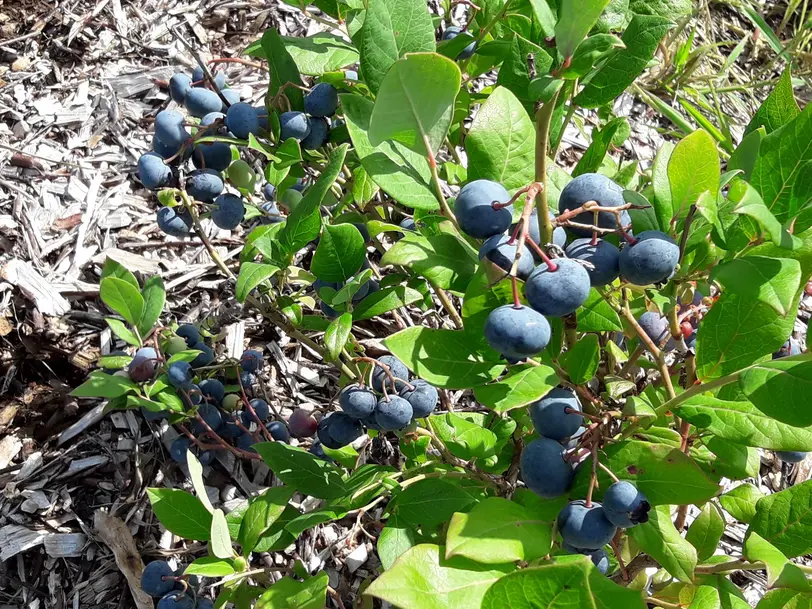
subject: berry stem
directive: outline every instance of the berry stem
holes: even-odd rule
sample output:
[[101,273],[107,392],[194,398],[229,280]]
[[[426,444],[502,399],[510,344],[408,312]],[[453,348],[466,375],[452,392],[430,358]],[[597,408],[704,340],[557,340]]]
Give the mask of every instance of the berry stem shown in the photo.
[[619,545],[614,538],[609,542],[615,554],[622,577],[624,581],[629,581],[629,575],[627,571],[623,560],[621,556],[621,551]]
[[245,391],[241,378],[239,366],[235,366],[235,369],[238,383],[240,387],[241,397],[244,408],[247,409],[254,419],[258,426],[259,433],[265,437],[267,441],[273,442],[275,441],[252,406]]
[[527,242],[534,251],[542,258],[543,262],[547,265],[550,272],[555,272],[558,270],[558,266],[543,250],[543,249],[530,238],[528,236]]
[[440,205],[443,214],[452,224],[459,235],[462,236],[461,228],[455,216],[451,210],[443,193],[439,176],[436,160],[427,135],[423,135],[423,139],[427,157],[429,164],[436,197]]
[[535,182],[523,189],[526,193],[526,198],[520,221],[518,222],[519,234],[518,242],[516,246],[516,252],[514,260],[510,270],[510,276],[515,277],[518,271],[518,265],[526,242],[528,238],[529,228],[529,223],[533,208],[533,200],[542,185]]
[[518,309],[522,308],[522,305],[520,299],[518,288],[518,282],[515,276],[511,275],[512,291],[513,294],[514,308]]
[[608,467],[601,463],[598,463],[598,467],[600,467],[610,478],[615,483],[619,482],[620,480],[619,479]]
[[208,63],[212,65],[223,63],[236,63],[259,69],[268,72],[268,68],[263,65],[259,63],[244,59],[238,58],[225,57],[227,58],[220,58],[210,59]]

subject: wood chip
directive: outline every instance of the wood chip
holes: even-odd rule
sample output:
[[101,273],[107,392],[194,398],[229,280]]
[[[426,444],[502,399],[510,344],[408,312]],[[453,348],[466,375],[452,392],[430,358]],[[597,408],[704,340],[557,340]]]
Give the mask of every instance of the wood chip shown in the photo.
[[48,532],[42,531],[35,531],[19,525],[11,524],[0,528],[0,561],[4,561],[22,552],[26,551],[43,543]]
[[60,316],[66,314],[70,309],[70,303],[58,293],[50,283],[44,278],[27,262],[17,259],[13,259],[0,269],[0,277],[9,283],[17,287],[27,299],[31,300],[42,314],[52,316]]
[[110,549],[113,553],[118,567],[126,578],[133,598],[138,609],[154,609],[153,599],[140,588],[140,579],[144,568],[144,564],[139,554],[135,541],[126,524],[120,519],[99,510],[94,514],[94,528],[101,539]]
[[87,538],[85,534],[81,533],[69,533],[67,534],[51,534],[45,537],[44,544],[45,549],[48,555],[55,558],[74,557],[82,556],[82,550],[87,542]]

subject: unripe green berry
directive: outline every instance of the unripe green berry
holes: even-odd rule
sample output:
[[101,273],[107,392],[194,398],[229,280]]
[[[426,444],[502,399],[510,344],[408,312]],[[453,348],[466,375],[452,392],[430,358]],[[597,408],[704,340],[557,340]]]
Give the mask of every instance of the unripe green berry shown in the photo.
[[241,401],[240,397],[236,394],[229,394],[224,397],[222,402],[221,407],[225,410],[230,412],[235,410]]
[[241,159],[233,162],[228,169],[228,176],[230,181],[235,187],[245,189],[251,191],[254,189],[254,184],[256,179],[256,175],[248,163]]
[[169,355],[173,355],[187,349],[187,347],[185,339],[179,336],[174,336],[165,342],[163,348],[165,353]]

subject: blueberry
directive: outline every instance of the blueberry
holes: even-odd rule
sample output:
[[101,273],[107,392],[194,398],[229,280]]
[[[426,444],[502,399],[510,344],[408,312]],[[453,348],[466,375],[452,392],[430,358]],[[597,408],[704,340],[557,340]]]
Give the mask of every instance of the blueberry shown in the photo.
[[177,165],[181,160],[186,160],[192,155],[192,146],[187,144],[183,151],[182,159],[181,159],[178,154],[181,150],[182,145],[170,145],[166,144],[153,135],[152,146],[154,151],[165,160],[172,159],[171,161],[167,161],[172,165]]
[[246,432],[237,424],[238,416],[234,413],[230,413],[222,416],[222,422],[220,428],[216,431],[220,436],[226,439],[236,439]]
[[224,182],[220,173],[213,169],[199,169],[190,173],[186,181],[186,190],[189,196],[201,202],[210,203],[215,200],[216,197],[222,193],[224,186]]
[[243,370],[250,372],[256,372],[262,368],[264,362],[262,352],[254,349],[249,349],[244,351],[240,359],[240,365]]
[[330,127],[328,120],[323,118],[310,118],[310,132],[305,138],[301,140],[301,148],[308,150],[315,150],[322,147],[327,141]]
[[211,90],[199,87],[195,87],[188,91],[185,101],[185,105],[189,113],[193,116],[200,118],[212,112],[221,112],[223,104],[218,94]]
[[589,556],[593,564],[602,575],[605,575],[609,572],[610,564],[608,553],[602,548],[588,553],[585,555]]
[[267,183],[263,186],[262,193],[266,201],[275,201],[276,197],[276,188],[273,184]]
[[226,115],[222,112],[216,111],[214,112],[210,112],[200,119],[200,127],[211,127],[216,121],[220,121],[219,129],[206,129],[206,134],[210,135],[218,133],[225,133],[225,121]]
[[530,406],[529,413],[537,432],[544,437],[559,441],[574,435],[583,423],[583,416],[576,413],[566,413],[567,409],[581,412],[581,405],[575,393],[568,389],[558,387],[553,389],[539,400]]
[[192,597],[180,591],[172,591],[161,598],[158,602],[157,609],[194,609],[195,603]]
[[205,450],[200,452],[197,456],[198,460],[201,465],[205,466],[209,465],[215,461],[217,450]]
[[[219,409],[214,404],[203,404],[198,408],[197,413],[210,428],[215,431],[222,426],[222,415]],[[190,429],[196,436],[208,431],[205,425],[196,418],[191,421]]]
[[202,143],[196,145],[192,154],[192,160],[195,167],[200,169],[204,168],[220,172],[226,170],[232,162],[232,155],[230,145],[220,142],[213,142],[211,143]]
[[339,316],[339,312],[335,309],[323,301],[319,303],[320,309],[325,317],[329,319],[334,319]]
[[238,101],[232,104],[228,109],[226,115],[225,124],[229,131],[236,137],[240,139],[248,139],[249,134],[259,135],[259,120],[255,110],[251,105]]
[[267,109],[264,105],[262,106],[255,106],[254,110],[259,122],[259,125],[262,130],[268,130],[268,113]]
[[[229,104],[228,108],[224,103],[221,111],[225,112],[235,105],[243,103],[240,102],[241,96],[238,90],[231,88],[227,88],[220,90],[223,96]],[[259,122],[253,107],[249,106],[251,109],[252,118],[256,119],[257,133],[259,129]],[[232,133],[237,134],[233,130],[229,128]],[[243,139],[247,139],[247,137]]]
[[617,527],[628,528],[640,523],[649,522],[649,512],[651,507],[646,498],[634,485],[627,481],[620,481],[614,483],[607,489],[603,499],[603,510],[607,519]]
[[209,398],[218,404],[222,402],[225,396],[225,388],[222,382],[216,379],[205,379],[199,385],[202,393],[205,397]]
[[303,140],[310,134],[310,123],[306,115],[303,112],[289,111],[280,114],[280,141],[285,142],[288,138],[293,138],[299,141]]
[[[538,211],[534,208],[528,221],[528,237],[534,242],[542,246],[547,244],[541,243],[540,229],[538,223]],[[552,242],[562,248],[566,246],[567,237],[565,229],[561,226],[554,228],[553,233]],[[537,262],[541,261],[541,257],[537,254],[535,250],[531,250],[533,257]],[[511,233],[516,229],[515,223],[510,230]],[[551,209],[549,213],[551,217],[555,217]]]
[[309,452],[320,459],[330,462],[333,461],[327,455],[321,442],[317,440],[314,441],[309,450]]
[[196,87],[203,86],[205,77],[204,71],[202,67],[196,66],[193,70],[192,81]]
[[571,465],[565,459],[565,449],[561,444],[548,438],[541,437],[529,443],[522,452],[520,462],[520,470],[523,481],[528,488],[539,496],[546,498],[556,498],[566,493],[572,483],[573,471]]
[[590,263],[595,268],[587,269],[592,287],[605,286],[619,277],[619,261],[620,251],[615,246],[599,238],[594,246],[590,237],[574,240],[566,249],[566,253],[569,258]]
[[177,389],[188,391],[192,387],[193,372],[190,364],[185,361],[176,361],[169,365],[167,369],[167,377],[170,384]]
[[191,79],[186,73],[176,73],[170,78],[169,85],[169,89],[172,100],[179,104],[183,104],[188,93],[191,88]]
[[789,463],[798,463],[804,460],[808,453],[799,451],[776,451],[775,454],[780,460]]
[[381,398],[378,402],[375,412],[375,420],[382,430],[387,431],[391,431],[400,429],[408,425],[411,421],[413,417],[413,409],[411,404],[405,399],[398,396],[390,396],[387,398]]
[[155,120],[154,127],[155,137],[168,146],[180,147],[189,137],[189,134],[183,126],[184,117],[181,113],[171,110],[165,110],[158,113]]
[[150,347],[144,347],[137,350],[127,369],[130,379],[136,382],[145,382],[151,380],[154,376],[158,367],[157,353],[155,349]]
[[670,339],[670,330],[668,320],[657,312],[647,311],[640,316],[638,323],[650,339],[661,349],[668,339]]
[[[207,598],[202,598],[198,597],[197,602],[194,609],[213,609],[214,605],[213,601]],[[608,567],[608,555],[607,557],[607,569]],[[605,574],[605,571],[602,572]],[[594,558],[593,561],[594,563]]]
[[170,167],[165,164],[163,158],[156,152],[148,152],[140,156],[137,165],[137,174],[139,179],[145,188],[152,190],[167,185],[171,181],[172,175]]
[[290,442],[290,434],[285,424],[280,421],[271,421],[265,426],[273,439],[279,442],[288,443]]
[[170,444],[169,452],[172,459],[179,464],[187,464],[187,452],[192,446],[192,442],[187,436],[179,436]]
[[265,224],[272,224],[284,222],[286,219],[275,202],[267,202],[260,207],[267,213],[261,218],[261,222]]
[[328,117],[334,115],[338,106],[338,93],[335,87],[328,83],[319,83],[304,97],[304,108],[306,113],[314,117]]
[[258,398],[250,400],[250,405],[254,410],[258,418],[262,421],[266,420],[270,414],[270,408],[268,404],[265,400]]
[[192,368],[197,368],[209,365],[214,359],[214,352],[212,348],[201,342],[193,346],[194,349],[202,352],[191,362]]
[[[474,53],[477,47],[477,41],[473,40],[470,44],[466,46],[463,50],[459,52],[456,58],[462,60],[469,59]],[[442,36],[442,40],[450,40],[456,38],[463,30],[457,26],[448,26]]]
[[410,231],[416,231],[417,229],[416,224],[414,219],[410,217],[406,217],[400,222],[399,226],[404,229]]
[[773,354],[773,359],[792,356],[801,354],[803,350],[799,341],[792,337],[790,337],[778,351]]
[[[518,247],[518,237],[515,242],[511,243],[511,235],[494,235],[486,240],[481,247],[479,251],[479,259],[487,258],[494,264],[507,272],[512,268]],[[524,280],[534,271],[534,260],[531,251],[527,246],[523,246],[517,269],[517,277]]]
[[245,211],[245,207],[241,197],[230,193],[225,193],[218,196],[214,201],[213,208],[211,212],[211,220],[220,228],[226,230],[232,230],[238,226],[244,217]]
[[193,226],[193,221],[190,213],[186,209],[177,207],[162,207],[157,210],[156,218],[157,224],[160,230],[166,234],[178,238],[182,238],[190,234]]
[[525,284],[525,294],[531,307],[542,314],[550,316],[564,316],[574,312],[586,301],[590,291],[590,280],[587,272],[581,264],[565,258],[558,258],[553,261],[557,269],[552,272],[547,264],[541,264],[532,273]]
[[186,403],[188,407],[195,406],[201,403],[203,398],[202,393],[198,385],[192,384],[186,392],[189,394],[188,398],[182,394],[180,390],[178,392],[182,400]]
[[141,587],[146,594],[155,597],[160,597],[166,594],[172,590],[175,583],[173,571],[165,561],[155,560],[147,564],[142,573],[141,580]]
[[[595,201],[600,207],[618,207],[624,205],[623,188],[607,177],[596,173],[586,173],[575,178],[565,186],[560,195],[559,202],[559,213],[576,209],[591,201]],[[610,212],[598,212],[598,227],[608,229],[618,229],[617,217]],[[594,225],[594,212],[584,211],[571,218],[574,222],[589,225]],[[572,233],[580,237],[592,237],[592,231],[580,228],[569,228]],[[628,224],[628,213],[623,211],[624,223]]]
[[257,377],[252,373],[245,371],[240,371],[240,382],[243,388],[247,391],[251,390],[257,382]]
[[292,435],[298,438],[312,437],[316,433],[317,423],[311,414],[306,411],[301,409],[296,409],[291,415],[288,421],[289,428]]
[[413,418],[424,418],[428,416],[435,410],[439,398],[437,388],[422,379],[416,379],[410,382],[412,388],[404,387],[399,391],[399,396],[409,402],[413,410]]
[[341,448],[345,445],[334,439],[330,433],[330,429],[333,417],[336,413],[331,413],[319,420],[317,427],[316,435],[317,435],[319,442],[328,448],[336,450]]
[[342,412],[336,412],[331,415],[329,419],[328,432],[334,443],[342,447],[352,443],[363,434],[363,428],[360,422],[354,419]]
[[[396,383],[396,387],[392,387],[392,382],[389,376],[383,368],[376,364],[371,380],[371,384],[374,390],[380,393],[383,392],[383,386],[386,382],[387,391],[398,391],[405,385],[402,383]],[[379,362],[389,367],[389,373],[396,378],[405,381],[409,381],[409,372],[407,367],[397,357],[390,355],[385,355],[377,359]]]
[[502,185],[492,181],[481,179],[468,184],[461,189],[455,201],[455,213],[462,230],[472,237],[483,239],[505,232],[511,223],[512,215],[510,207],[499,209],[493,209],[493,202],[504,203],[510,200],[510,195]]
[[558,516],[558,529],[564,541],[571,546],[583,550],[596,550],[601,548],[612,540],[618,528],[608,520],[600,503],[594,502],[588,508],[584,501],[578,500],[569,503],[561,511]]
[[551,336],[551,328],[546,318],[535,310],[525,306],[504,305],[495,309],[488,315],[484,328],[484,335],[488,343],[494,350],[507,357],[520,360],[538,355],[549,343]]
[[621,277],[633,285],[647,285],[667,280],[674,274],[679,261],[679,247],[671,237],[659,231],[645,231],[636,236],[634,244],[627,244],[620,253],[619,260],[619,268]]
[[188,347],[192,348],[202,341],[198,330],[193,324],[184,324],[179,326],[175,333],[184,339]]
[[357,385],[351,385],[344,388],[339,395],[339,404],[345,414],[355,419],[363,419],[371,415],[374,411],[377,404],[377,398],[373,392],[366,388],[363,388]]
[[258,442],[250,433],[244,433],[237,438],[237,447],[242,450],[256,453],[256,450],[252,447]]

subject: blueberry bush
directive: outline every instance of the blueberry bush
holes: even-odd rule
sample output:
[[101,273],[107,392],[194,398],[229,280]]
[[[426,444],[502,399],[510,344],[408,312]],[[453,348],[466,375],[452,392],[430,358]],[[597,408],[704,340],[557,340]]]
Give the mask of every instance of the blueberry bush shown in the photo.
[[[270,354],[249,348],[238,361],[218,354],[218,333],[207,326],[178,325],[164,316],[165,291],[160,277],[140,278],[110,259],[103,268],[100,297],[113,314],[107,323],[129,349],[106,356],[74,396],[107,398],[109,409],[136,408],[149,420],[165,419],[179,432],[169,454],[187,472],[197,494],[163,487],[148,490],[153,511],[169,532],[207,544],[208,551],[177,575],[162,561],[148,564],[141,585],[162,607],[238,607],[319,609],[341,595],[328,585],[328,574],[303,568],[269,583],[257,555],[284,549],[302,532],[319,524],[381,511],[371,530],[383,570],[366,583],[355,606],[373,607],[373,597],[403,609],[572,607],[705,609],[749,606],[731,576],[738,571],[764,570],[770,590],[759,608],[806,607],[812,600],[807,568],[791,560],[812,551],[812,480],[768,496],[747,482],[722,493],[723,482],[757,478],[762,448],[791,466],[812,449],[812,359],[791,335],[805,281],[812,273],[811,107],[799,109],[787,70],[735,146],[715,128],[689,128],[660,149],[650,168],[619,164],[610,153],[629,137],[628,121],[613,114],[614,101],[653,64],[658,46],[691,11],[690,3],[673,0],[480,0],[459,2],[467,19],[456,23],[447,0],[435,16],[423,0],[344,0],[314,3],[347,32],[291,39],[270,28],[245,54],[268,65],[269,83],[263,105],[243,103],[211,62],[168,83],[177,109],[157,113],[153,149],[138,161],[137,178],[158,197],[157,224],[170,238],[201,240],[244,307],[337,368],[336,401],[282,419],[263,394],[261,376]],[[278,482],[228,513],[211,503],[203,487],[203,469],[228,452],[237,460],[264,461]],[[594,110],[600,123],[571,175],[554,162],[563,131],[578,110]],[[246,238],[238,261],[222,261],[200,226],[207,219],[225,231],[241,226]],[[741,557],[716,551],[730,517],[748,526]],[[304,514],[290,503],[295,494],[319,500]],[[406,309],[423,311],[424,324],[405,323]],[[496,73],[495,84],[480,87],[478,77]],[[198,592],[201,576],[217,600]]]

